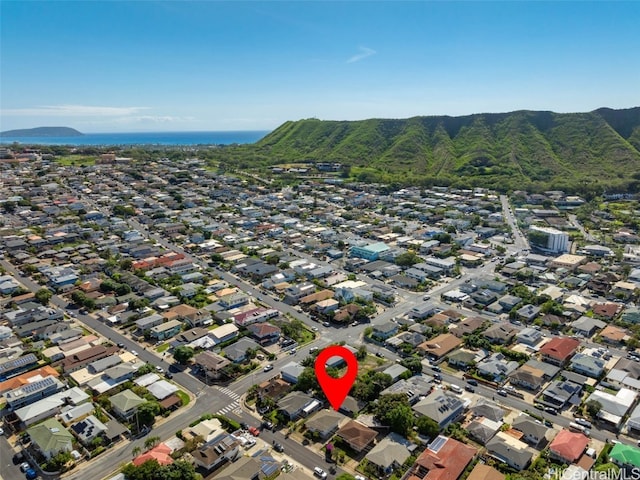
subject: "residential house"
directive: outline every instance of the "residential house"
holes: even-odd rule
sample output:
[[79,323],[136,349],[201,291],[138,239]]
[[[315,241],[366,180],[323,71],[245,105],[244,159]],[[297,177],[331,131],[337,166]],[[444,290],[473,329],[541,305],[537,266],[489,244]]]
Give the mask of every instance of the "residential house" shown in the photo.
[[161,465],[169,465],[173,464],[173,459],[170,454],[172,453],[172,449],[164,443],[161,443],[147,451],[141,454],[134,458],[132,462],[135,466],[139,466],[148,461],[155,461]]
[[167,340],[165,339],[171,338],[181,332],[184,325],[181,321],[177,320],[172,320],[153,327],[149,330],[150,336],[154,339],[158,341]]
[[277,471],[280,465],[271,457],[265,455],[260,457],[243,457],[226,467],[215,475],[216,480],[259,480],[265,477],[267,472]]
[[384,438],[378,443],[367,453],[365,457],[368,461],[368,465],[375,467],[381,479],[395,470],[402,466],[406,460],[410,457],[411,451],[416,445],[412,444],[404,438],[394,433],[390,433],[387,437]]
[[536,447],[546,440],[546,436],[549,430],[549,429],[529,415],[521,414],[512,422],[512,428],[521,432],[523,435],[522,439],[526,442]]
[[486,358],[477,364],[478,373],[486,378],[498,383],[502,383],[505,379],[519,367],[518,361],[509,361],[501,352],[497,352]]
[[311,396],[306,393],[297,391],[293,391],[282,398],[277,402],[278,409],[291,420],[296,420],[303,417],[306,417],[314,411],[320,408],[321,404]]
[[379,325],[375,325],[373,328],[373,337],[381,340],[385,340],[397,334],[398,330],[398,324],[393,322],[386,322]]
[[506,432],[500,432],[486,444],[487,451],[492,457],[518,471],[522,471],[528,467],[533,457],[533,454],[526,444],[512,436]]
[[510,375],[509,381],[511,385],[523,387],[532,391],[536,391],[540,389],[545,382],[544,375],[544,371],[526,364],[524,364]]
[[505,480],[506,476],[494,468],[485,464],[477,463],[467,478],[467,480]]
[[464,370],[474,365],[478,360],[478,355],[470,350],[460,349],[455,351],[448,355],[447,360],[448,364],[453,367],[462,369]]
[[303,372],[305,367],[303,367],[300,363],[296,362],[290,362],[281,368],[281,375],[282,379],[289,383],[293,384],[297,383],[298,378]]
[[607,362],[604,360],[588,354],[579,353],[574,355],[570,361],[570,368],[576,372],[596,379],[600,377],[604,371]]
[[458,347],[462,344],[462,340],[454,335],[447,333],[445,333],[424,342],[418,346],[418,350],[427,356],[436,360],[442,359],[446,355]]
[[620,388],[615,395],[605,391],[600,390],[596,390],[587,398],[587,402],[591,401],[595,401],[600,403],[602,407],[596,416],[600,419],[616,427],[620,426],[623,419],[637,400],[638,396],[638,392],[625,388]]
[[62,390],[65,386],[58,378],[51,376],[50,376],[32,382],[6,392],[2,396],[7,406],[11,409],[16,409],[28,405]]
[[307,430],[318,435],[322,440],[326,440],[337,432],[341,425],[345,423],[347,419],[346,416],[333,410],[321,410],[314,415],[305,422]]
[[250,352],[257,352],[261,347],[254,341],[245,337],[232,344],[225,347],[224,352],[225,357],[235,363],[242,363],[250,358]]
[[350,420],[337,431],[336,436],[341,439],[356,452],[361,452],[371,446],[377,435],[377,431],[355,420]]
[[583,385],[564,380],[554,382],[545,389],[539,399],[539,402],[557,409],[563,409],[570,405],[579,405],[581,398]]
[[505,412],[500,406],[493,402],[489,400],[484,398],[480,398],[475,406],[471,407],[471,411],[474,417],[483,417],[498,423],[502,423]]
[[191,453],[195,464],[207,471],[209,471],[226,462],[233,462],[241,456],[240,451],[241,443],[239,439],[232,435],[223,433]]
[[71,424],[71,429],[82,444],[86,446],[90,445],[92,441],[104,435],[108,429],[106,425],[99,420],[93,415],[89,415],[89,416],[72,425]]
[[477,417],[468,424],[465,427],[471,437],[483,445],[486,445],[489,441],[498,431],[502,425],[502,422],[498,422],[484,417]]
[[438,435],[419,456],[413,466],[410,467],[408,474],[408,480],[429,480],[458,479],[477,453],[477,449],[451,438],[440,435]]
[[227,359],[217,354],[207,351],[205,351],[200,353],[193,358],[194,363],[200,371],[202,371],[207,380],[213,380],[218,379],[223,375],[225,367],[227,367],[231,362]]
[[542,333],[540,330],[530,327],[528,327],[521,330],[516,336],[517,342],[527,344],[525,345],[533,346],[537,345],[543,338]]
[[456,421],[464,413],[465,407],[463,403],[459,397],[451,395],[440,390],[437,390],[432,393],[414,405],[412,408],[417,414],[428,417],[435,421],[441,428],[445,428],[450,424]]
[[251,333],[252,335],[261,346],[270,345],[276,343],[280,337],[281,333],[281,329],[274,325],[267,323],[262,322],[260,323],[255,323],[246,327]]
[[580,345],[579,341],[575,339],[567,337],[557,337],[552,339],[541,347],[539,351],[543,361],[559,366],[564,366],[575,353]]
[[607,325],[600,333],[600,337],[602,340],[604,342],[614,346],[619,346],[623,344],[631,338],[628,330],[623,328],[612,325]]
[[537,317],[541,310],[541,307],[529,304],[525,305],[516,311],[518,318],[528,323],[530,323]]
[[484,337],[494,344],[508,344],[515,335],[519,332],[518,328],[509,323],[504,322],[495,324],[488,328],[483,332]]
[[607,325],[604,321],[593,318],[586,316],[582,316],[569,324],[574,332],[578,335],[588,338],[592,336],[599,330],[603,329]]
[[129,389],[128,389],[110,397],[109,400],[114,413],[126,421],[130,421],[137,412],[138,407],[147,401],[141,398]]
[[257,394],[258,398],[270,398],[277,402],[281,398],[287,393],[291,390],[291,384],[282,379],[277,377],[274,377],[270,379],[263,382],[258,385]]
[[431,391],[432,387],[431,378],[425,375],[420,374],[401,380],[397,381],[381,392],[381,395],[405,393],[411,405],[413,405],[419,401],[421,397],[428,395]]
[[48,419],[43,422],[26,430],[31,440],[33,446],[47,459],[51,458],[62,451],[71,452],[73,448],[74,437],[57,419]]
[[640,448],[619,442],[613,446],[613,447],[609,453],[609,460],[620,467],[620,468],[625,469],[628,474],[636,472],[640,469]]
[[577,462],[584,452],[590,440],[582,433],[577,433],[562,429],[549,445],[549,457],[562,463],[571,464]]

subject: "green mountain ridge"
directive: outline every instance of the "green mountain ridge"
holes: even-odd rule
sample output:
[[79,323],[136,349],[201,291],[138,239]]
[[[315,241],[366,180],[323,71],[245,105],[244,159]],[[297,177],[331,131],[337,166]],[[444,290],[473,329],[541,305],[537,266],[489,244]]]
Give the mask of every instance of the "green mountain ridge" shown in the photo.
[[429,185],[442,184],[464,187],[483,186],[503,191],[513,189],[559,188],[570,191],[638,188],[640,177],[640,107],[619,110],[603,108],[587,113],[560,113],[524,110],[507,113],[491,113],[462,116],[429,116],[404,119],[371,119],[359,121],[324,121],[313,119],[286,122],[255,144],[237,147],[221,153],[223,161],[241,162],[247,166],[266,166],[289,162],[320,161],[339,162],[350,167],[351,177],[360,180]]
[[70,127],[35,127],[37,128],[23,129],[18,129],[0,132],[0,136],[5,137],[22,137],[26,138],[35,137],[74,137],[83,136],[84,134]]

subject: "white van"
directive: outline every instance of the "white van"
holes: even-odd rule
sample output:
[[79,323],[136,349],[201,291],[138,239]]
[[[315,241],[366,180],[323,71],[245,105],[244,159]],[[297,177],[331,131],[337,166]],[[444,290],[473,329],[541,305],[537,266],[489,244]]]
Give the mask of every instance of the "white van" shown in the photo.
[[463,390],[460,386],[453,384],[450,385],[450,390],[451,390],[456,393],[462,393],[463,391]]

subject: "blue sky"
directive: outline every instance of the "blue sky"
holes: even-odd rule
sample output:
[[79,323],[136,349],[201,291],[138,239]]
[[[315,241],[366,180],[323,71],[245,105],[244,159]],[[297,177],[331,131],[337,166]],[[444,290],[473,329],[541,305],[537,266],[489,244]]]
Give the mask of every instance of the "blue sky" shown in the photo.
[[288,120],[314,117],[324,119],[405,118],[418,115],[456,115],[524,109],[581,112],[603,107],[624,108],[640,105],[640,2],[518,1],[487,2],[277,1],[241,2],[9,1],[0,0],[0,130],[56,125],[73,127],[86,132],[223,130],[270,130]]

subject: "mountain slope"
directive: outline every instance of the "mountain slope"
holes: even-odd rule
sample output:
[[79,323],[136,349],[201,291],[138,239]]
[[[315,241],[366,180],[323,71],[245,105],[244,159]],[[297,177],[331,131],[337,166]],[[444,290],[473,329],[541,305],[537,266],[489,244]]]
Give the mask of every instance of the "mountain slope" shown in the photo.
[[592,112],[563,114],[539,111],[518,111],[509,113],[479,114],[457,117],[442,116],[416,117],[404,120],[390,119],[372,119],[360,121],[322,121],[315,119],[286,122],[254,145],[244,147],[247,154],[263,165],[297,161],[335,161],[351,166],[352,176],[404,184],[449,184],[461,186],[486,186],[500,189],[557,187],[572,190],[581,185],[581,189],[629,188],[634,174],[640,173],[640,107],[621,110],[601,109]]
[[19,129],[0,132],[0,136],[5,137],[15,137],[17,138],[22,137],[26,138],[31,137],[76,137],[84,134],[70,127],[36,127],[38,128],[24,129]]

